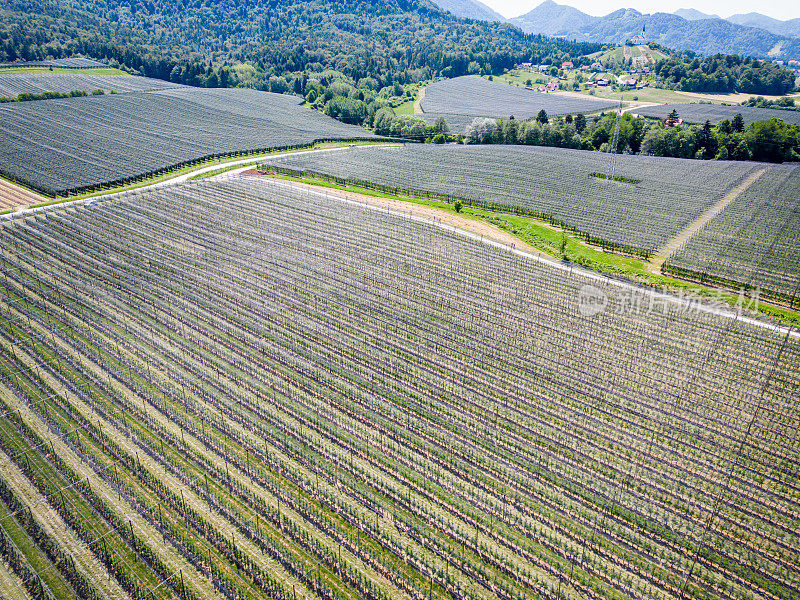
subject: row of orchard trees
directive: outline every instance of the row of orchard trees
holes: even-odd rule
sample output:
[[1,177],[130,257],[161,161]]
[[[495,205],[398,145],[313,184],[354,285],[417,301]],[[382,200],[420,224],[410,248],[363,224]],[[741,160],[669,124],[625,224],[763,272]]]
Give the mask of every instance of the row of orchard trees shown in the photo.
[[[730,120],[726,119],[714,126],[708,121],[701,125],[673,124],[679,117],[677,112],[664,122],[638,118],[629,113],[623,114],[619,126],[618,152],[680,158],[782,162],[800,160],[800,126],[788,123],[780,119],[770,119],[745,125],[740,114]],[[522,144],[580,149],[607,152],[616,126],[616,119],[614,113],[588,120],[582,115],[549,118],[544,110],[534,119],[528,120],[476,118],[468,128],[464,137],[469,143]]]

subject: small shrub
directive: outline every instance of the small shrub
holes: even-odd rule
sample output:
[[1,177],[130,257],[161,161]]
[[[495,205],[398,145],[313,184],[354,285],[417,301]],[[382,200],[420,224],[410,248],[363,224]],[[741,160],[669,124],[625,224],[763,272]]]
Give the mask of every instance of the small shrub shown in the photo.
[[456,200],[454,204],[454,208],[457,213],[460,213],[463,207],[463,204],[461,200]]
[[[618,175],[613,176],[613,181],[635,185],[641,182],[641,180]],[[608,179],[608,175],[604,173],[596,172],[592,172],[588,176],[603,179]]]

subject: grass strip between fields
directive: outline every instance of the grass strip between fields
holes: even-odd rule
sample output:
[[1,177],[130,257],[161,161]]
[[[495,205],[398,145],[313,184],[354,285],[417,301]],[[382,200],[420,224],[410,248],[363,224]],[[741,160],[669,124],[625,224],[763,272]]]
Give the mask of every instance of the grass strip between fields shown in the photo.
[[[258,518],[252,508],[245,505],[237,496],[229,494],[228,488],[216,482],[213,474],[206,472],[205,483],[208,492],[219,498],[224,498],[224,504],[239,515],[260,534],[271,532],[270,537],[273,543],[281,546],[283,551],[296,555],[299,561],[309,573],[313,572],[317,561],[312,553],[296,546],[296,542],[277,530],[262,519]],[[172,449],[184,443],[175,439],[173,445],[167,444],[167,452],[164,443],[170,441],[170,436],[163,430],[160,438],[138,423],[131,412],[126,416],[127,426],[132,428],[142,440],[147,439],[146,444],[154,449],[159,449],[162,456],[187,474],[192,476],[199,481],[203,479],[203,471]],[[337,590],[338,598],[344,599],[357,597],[344,581],[338,580],[336,575],[327,568],[316,568],[316,579],[326,584],[329,589]],[[124,487],[139,499],[143,506],[150,506],[153,513],[154,499],[151,494],[131,477],[127,477]],[[85,389],[92,395],[95,402],[106,404],[107,400],[103,395],[89,386],[89,382],[76,373],[70,372],[67,377],[77,389]],[[103,464],[105,460],[90,436],[82,436],[79,444],[84,451],[89,451],[98,464]],[[178,537],[185,546],[197,547],[189,540],[193,535],[189,529],[180,524],[180,517],[175,515],[171,529],[179,528],[181,532]],[[228,579],[239,576],[228,568],[223,556],[215,555],[216,576],[220,577],[228,574]],[[244,452],[232,441],[222,438],[216,441],[229,451],[238,454]],[[75,431],[78,425],[65,413],[61,413],[57,419],[66,419],[64,430]],[[248,590],[237,586],[244,599],[258,597],[263,594],[255,589]],[[151,383],[130,372],[128,377],[133,377],[142,389],[151,388]],[[254,469],[258,469],[260,462],[254,455],[247,455],[246,460],[247,464]],[[124,461],[120,461],[115,468],[115,478],[119,467],[119,473],[125,472]],[[153,388],[152,393],[163,397],[165,403],[170,400],[160,390]],[[176,417],[184,412],[182,408],[173,406],[172,415]],[[62,331],[69,331],[74,336],[83,338],[80,332],[66,328]],[[46,352],[39,344],[32,342],[37,353]],[[342,520],[334,512],[327,516],[337,521]],[[165,519],[171,511],[165,507],[162,511]],[[411,577],[419,576],[413,570],[406,574]],[[110,354],[106,354],[106,360],[114,361],[114,357]],[[52,360],[52,356],[44,356],[40,354],[39,358]],[[401,562],[399,566],[408,570],[407,564]],[[288,485],[288,480],[282,482],[281,489]],[[105,449],[111,448],[111,444],[107,439]],[[99,346],[94,350],[99,353],[104,353]],[[49,410],[59,410],[55,407],[45,406]],[[68,369],[65,364],[58,369]],[[86,431],[90,433],[94,431],[91,427]],[[420,580],[420,588],[426,580]],[[237,546],[233,545],[234,556]],[[213,488],[208,488],[210,480]],[[244,462],[246,456],[240,456]],[[371,544],[371,539],[367,537],[367,541]],[[297,487],[296,494],[301,491]],[[113,407],[107,406],[112,412]],[[90,344],[89,340],[82,341]],[[245,581],[247,587],[251,585]],[[375,549],[380,550],[376,544]]]
[[[332,189],[410,203],[436,209],[465,218],[484,221],[509,233],[537,250],[549,255],[599,272],[626,277],[661,291],[695,294],[707,300],[711,300],[735,307],[743,301],[738,292],[716,288],[662,274],[651,273],[648,268],[649,264],[645,259],[608,252],[589,244],[578,236],[531,217],[480,209],[465,205],[458,212],[451,203],[412,196],[397,196],[354,185],[342,185],[311,177],[298,177],[269,173],[270,177]],[[762,299],[756,304],[758,313],[788,325],[800,325],[800,311],[767,302]]]
[[59,571],[26,532],[11,513],[7,505],[0,499],[0,525],[8,536],[22,553],[31,567],[37,573],[43,584],[53,595],[58,600],[72,600],[77,597],[74,591],[61,575]]
[[[123,539],[77,490],[81,487],[50,464],[37,448],[46,448],[40,439],[30,441],[17,429],[23,427],[22,417],[17,421],[10,417],[0,430],[0,438],[6,448],[15,448],[27,461],[28,468],[23,470],[28,478],[44,495],[60,500],[64,510],[70,511],[73,518],[71,524],[95,554],[109,567],[109,559],[118,569],[121,565],[130,570],[129,579],[137,581],[138,589],[156,590],[160,582],[159,578],[144,564]],[[5,355],[0,363],[0,369],[6,373],[14,372],[16,363],[8,363],[9,356]],[[12,415],[17,408],[0,398],[0,409]],[[38,398],[26,381],[21,390],[29,398]],[[89,539],[102,542],[102,550],[97,543],[90,544]],[[162,597],[158,591],[156,598]],[[22,378],[16,380],[22,384]]]

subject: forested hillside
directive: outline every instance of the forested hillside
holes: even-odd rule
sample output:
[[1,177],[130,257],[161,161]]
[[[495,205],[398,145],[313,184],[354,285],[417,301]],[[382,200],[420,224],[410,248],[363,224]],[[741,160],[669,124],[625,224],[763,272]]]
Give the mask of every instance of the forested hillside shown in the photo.
[[735,92],[780,95],[787,93],[793,89],[795,84],[795,76],[791,71],[774,64],[732,55],[717,54],[709,57],[693,57],[689,55],[674,55],[658,61],[652,72],[661,79],[665,87],[694,92]]
[[600,45],[548,39],[535,35],[526,35],[511,25],[458,19],[427,0],[344,0],[336,3],[319,0],[249,0],[243,3],[232,0],[156,0],[132,3],[121,0],[88,0],[80,3],[66,4],[35,0],[0,0],[0,61],[28,60],[81,53],[98,59],[115,60],[146,75],[194,85],[229,85],[229,79],[255,76],[229,67],[244,60],[252,63],[261,78],[306,70],[336,69],[357,80],[370,76],[381,82],[421,80],[434,76],[455,76],[472,72],[496,72],[520,62],[574,56],[600,49]]

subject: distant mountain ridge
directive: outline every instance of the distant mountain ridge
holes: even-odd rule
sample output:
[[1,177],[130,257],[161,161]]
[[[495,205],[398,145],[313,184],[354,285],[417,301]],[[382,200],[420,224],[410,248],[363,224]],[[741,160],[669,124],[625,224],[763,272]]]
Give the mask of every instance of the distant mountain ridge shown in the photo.
[[547,0],[524,15],[510,19],[509,22],[519,26],[525,33],[537,33],[554,36],[567,36],[575,34],[583,28],[587,27],[598,21],[601,18],[591,16],[571,6],[557,4],[551,0]]
[[738,14],[730,16],[726,20],[732,23],[744,26],[760,28],[775,34],[790,37],[800,37],[800,18],[783,21],[764,15],[754,12],[744,14]]
[[766,59],[800,59],[800,39],[774,33],[767,30],[739,24],[691,9],[683,9],[680,13],[689,16],[691,20],[677,14],[661,13],[646,15],[632,9],[619,9],[602,17],[594,17],[572,7],[558,4],[552,0],[546,0],[527,14],[508,20],[518,26],[526,33],[535,33],[582,41],[605,42],[618,42],[628,40],[645,30],[645,39],[679,51],[688,50],[707,55],[717,53],[736,54]]
[[[783,21],[755,12],[743,14],[736,14],[722,20],[738,25],[761,29],[777,35],[789,37],[800,37],[800,18],[791,19]],[[692,8],[686,9],[681,8],[672,13],[689,21],[705,19],[723,19],[715,14],[707,14]]]
[[457,17],[494,22],[506,22],[507,19],[489,7],[478,0],[434,0],[439,7]]
[[695,9],[691,8],[682,8],[677,10],[672,13],[689,21],[705,19],[710,19],[720,18],[717,14],[710,15]]

